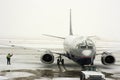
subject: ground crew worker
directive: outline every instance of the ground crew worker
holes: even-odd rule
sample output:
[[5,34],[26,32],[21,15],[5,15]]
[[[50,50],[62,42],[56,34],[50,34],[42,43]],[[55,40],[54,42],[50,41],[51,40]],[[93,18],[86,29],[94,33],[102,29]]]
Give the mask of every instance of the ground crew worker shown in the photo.
[[12,54],[8,53],[6,57],[7,59],[7,65],[10,65],[11,64],[11,60],[10,62],[12,56],[14,55]]

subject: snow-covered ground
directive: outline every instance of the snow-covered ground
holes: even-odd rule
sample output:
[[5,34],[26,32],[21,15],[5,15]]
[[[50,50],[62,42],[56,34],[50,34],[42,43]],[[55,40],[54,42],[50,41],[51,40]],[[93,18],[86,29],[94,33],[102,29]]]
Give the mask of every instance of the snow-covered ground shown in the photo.
[[[26,79],[31,80],[80,80],[79,76],[80,66],[72,61],[67,59],[68,58],[64,58],[65,60],[65,68],[68,70],[64,70],[60,71],[60,69],[57,65],[56,62],[56,58],[54,63],[49,65],[46,65],[40,62],[40,55],[38,54],[32,55],[34,54],[25,55],[26,54],[22,55],[13,55],[12,59],[12,63],[11,65],[7,65],[6,62],[6,55],[0,55],[0,80],[28,80]],[[111,65],[107,66],[108,65],[102,65],[100,60],[98,59],[101,57],[96,57],[95,65],[99,68],[98,69],[107,75],[106,80],[119,80],[120,78],[120,63],[118,58],[117,61],[115,65]]]

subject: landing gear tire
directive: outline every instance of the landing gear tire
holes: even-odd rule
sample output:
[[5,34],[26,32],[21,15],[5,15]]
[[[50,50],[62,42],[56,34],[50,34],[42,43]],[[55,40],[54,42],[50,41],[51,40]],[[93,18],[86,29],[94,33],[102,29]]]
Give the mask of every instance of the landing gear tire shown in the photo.
[[64,60],[63,58],[61,62],[62,64],[63,66],[64,64]]
[[80,80],[85,80],[85,75],[81,74],[80,76]]
[[60,60],[58,58],[57,60],[57,65],[59,65],[60,64]]
[[61,59],[57,59],[57,65],[60,65],[60,62],[63,66],[64,64],[64,59],[60,60]]
[[91,65],[94,65],[94,62],[92,62]]

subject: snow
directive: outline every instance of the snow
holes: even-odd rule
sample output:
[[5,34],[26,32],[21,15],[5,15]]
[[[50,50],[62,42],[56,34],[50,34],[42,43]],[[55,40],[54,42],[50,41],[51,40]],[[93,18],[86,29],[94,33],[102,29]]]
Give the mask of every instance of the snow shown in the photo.
[[24,72],[7,72],[5,76],[5,77],[10,78],[11,78],[24,77],[32,76],[35,75],[30,73]]
[[36,80],[80,80],[80,78],[72,78],[64,77],[61,77],[57,78],[52,78],[54,79],[47,78],[35,79]]
[[115,74],[111,76],[114,78],[119,78],[120,80],[120,74]]
[[0,76],[0,80],[8,80],[8,78],[4,76]]

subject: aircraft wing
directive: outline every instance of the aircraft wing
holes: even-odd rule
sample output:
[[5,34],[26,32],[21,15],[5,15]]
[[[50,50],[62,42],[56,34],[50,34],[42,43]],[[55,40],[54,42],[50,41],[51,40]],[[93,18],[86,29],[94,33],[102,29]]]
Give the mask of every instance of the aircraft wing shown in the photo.
[[120,42],[115,42],[114,41],[112,42],[113,41],[109,42],[104,41],[106,42],[102,41],[97,41],[95,42],[97,53],[98,54],[105,52],[115,53],[113,54],[120,52]]
[[0,45],[1,45],[15,49],[19,49],[28,50],[33,50],[38,52],[42,52],[48,50],[49,50],[54,54],[63,55],[65,53],[63,47],[62,47],[58,45],[59,46],[53,45],[52,45],[48,47],[47,45],[43,46],[45,45],[39,46],[40,44],[35,45],[37,44],[33,45],[35,44],[28,44],[30,45],[26,44],[28,45],[22,44],[24,45],[20,44],[4,44],[0,43]]
[[104,53],[102,52],[106,52],[115,53],[113,54],[120,52],[120,41],[116,40],[108,39],[102,38],[95,36],[88,36],[88,39],[90,39],[95,43],[97,55]]

